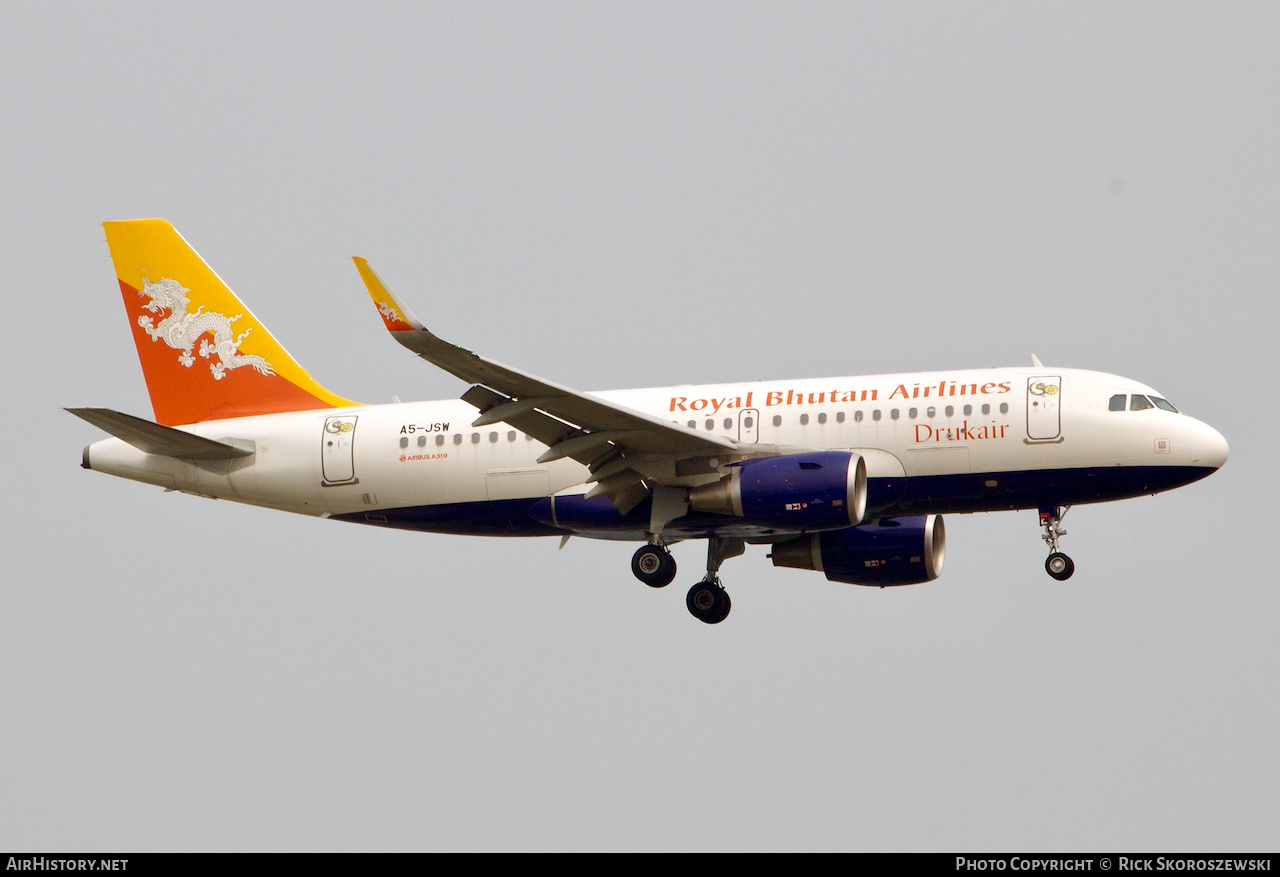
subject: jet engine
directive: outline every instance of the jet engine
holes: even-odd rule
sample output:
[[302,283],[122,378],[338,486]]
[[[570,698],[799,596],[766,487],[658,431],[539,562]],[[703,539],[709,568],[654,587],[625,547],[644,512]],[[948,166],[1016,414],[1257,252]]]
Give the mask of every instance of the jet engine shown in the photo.
[[802,454],[751,459],[733,465],[731,474],[717,482],[690,489],[688,496],[691,510],[735,516],[761,526],[798,531],[812,531],[845,528],[862,520],[867,503],[867,482],[865,462],[859,454],[847,451],[825,451]]
[[942,516],[929,515],[882,519],[839,530],[824,532],[776,543],[771,555],[774,566],[822,571],[830,581],[879,587],[922,583],[937,578],[942,569],[945,552],[945,532]]

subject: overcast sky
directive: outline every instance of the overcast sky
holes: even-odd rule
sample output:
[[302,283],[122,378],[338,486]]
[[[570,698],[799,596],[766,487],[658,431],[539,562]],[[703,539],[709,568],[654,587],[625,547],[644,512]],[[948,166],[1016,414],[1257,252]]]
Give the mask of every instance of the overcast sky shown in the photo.
[[[0,848],[43,851],[382,849],[1268,850],[1275,847],[1280,801],[1276,551],[1276,295],[1280,264],[1280,7],[1273,3],[667,4],[4,3],[0,5],[0,249],[9,279],[0,363],[9,426],[0,445],[8,466],[0,549]],[[79,469],[80,449],[102,435],[60,409],[87,404],[152,416],[99,222],[152,215],[169,219],[317,379],[340,395],[372,402],[455,397],[467,388],[388,340],[348,257],[361,254],[440,335],[555,381],[586,389],[1029,364],[1100,369],[1148,383],[1228,437],[1232,458],[1219,474],[1170,494],[1072,510],[1063,546],[1078,566],[1067,584],[1047,578],[1035,512],[948,517],[946,572],[929,585],[885,590],[830,584],[818,573],[773,569],[759,546],[723,566],[733,615],[711,628],[687,614],[684,592],[702,574],[703,542],[677,545],[678,581],[654,592],[630,576],[628,544],[458,538],[363,528],[189,497]]]

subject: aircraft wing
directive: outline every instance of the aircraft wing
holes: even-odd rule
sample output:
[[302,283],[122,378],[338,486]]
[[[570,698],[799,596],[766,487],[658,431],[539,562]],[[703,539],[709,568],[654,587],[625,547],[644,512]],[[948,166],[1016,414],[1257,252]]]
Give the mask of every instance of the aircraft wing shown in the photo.
[[481,411],[473,426],[478,427],[505,421],[549,446],[538,462],[569,457],[589,466],[598,485],[587,496],[607,494],[624,513],[649,493],[641,482],[644,477],[657,484],[677,479],[674,461],[702,457],[709,458],[739,451],[736,441],[695,430],[520,371],[443,340],[432,334],[382,281],[362,257],[353,260],[389,332],[401,344],[429,362],[474,385],[461,397]]

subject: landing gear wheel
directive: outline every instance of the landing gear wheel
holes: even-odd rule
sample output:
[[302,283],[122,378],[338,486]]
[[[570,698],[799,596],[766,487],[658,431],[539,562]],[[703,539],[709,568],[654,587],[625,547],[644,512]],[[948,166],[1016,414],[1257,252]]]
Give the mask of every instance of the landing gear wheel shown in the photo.
[[716,582],[704,580],[694,585],[688,593],[686,603],[691,614],[699,620],[707,624],[717,624],[724,620],[730,612],[731,602],[728,593]]
[[1066,554],[1055,552],[1049,555],[1045,564],[1046,570],[1051,577],[1059,581],[1064,581],[1070,578],[1074,572],[1074,563]]
[[661,588],[669,584],[676,576],[676,562],[669,552],[663,547],[659,545],[648,544],[637,550],[633,556],[631,566],[633,574],[642,582],[652,588]]

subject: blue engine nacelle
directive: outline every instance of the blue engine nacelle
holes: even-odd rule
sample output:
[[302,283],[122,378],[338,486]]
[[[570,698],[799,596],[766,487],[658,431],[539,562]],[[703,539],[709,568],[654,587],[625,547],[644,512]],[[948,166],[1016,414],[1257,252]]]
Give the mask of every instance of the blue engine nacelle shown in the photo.
[[801,532],[846,528],[861,521],[866,509],[867,483],[865,462],[859,454],[847,451],[825,451],[802,454],[751,459],[733,465],[731,474],[717,482],[691,489],[688,495],[690,508],[695,511],[731,515],[760,526]]
[[828,580],[843,583],[881,587],[922,583],[937,578],[942,569],[945,552],[945,531],[942,517],[935,515],[883,519],[840,530],[823,532],[774,544],[771,557],[775,566],[823,571]]

